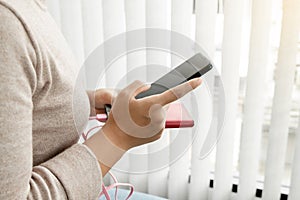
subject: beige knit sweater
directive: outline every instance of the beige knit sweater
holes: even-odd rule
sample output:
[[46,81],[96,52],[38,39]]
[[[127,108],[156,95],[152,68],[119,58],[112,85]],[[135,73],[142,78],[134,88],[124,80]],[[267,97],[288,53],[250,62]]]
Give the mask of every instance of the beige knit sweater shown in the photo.
[[15,199],[19,200],[26,199],[77,199],[81,200],[96,199],[100,191],[102,177],[100,168],[95,156],[85,145],[77,144],[80,132],[87,120],[89,112],[88,99],[84,91],[77,91],[74,98],[75,104],[75,115],[77,112],[77,131],[73,118],[72,104],[73,100],[73,92],[76,75],[78,68],[63,37],[48,13],[42,0],[0,0],[0,92],[0,122],[1,126],[0,139],[0,200],[6,200]]

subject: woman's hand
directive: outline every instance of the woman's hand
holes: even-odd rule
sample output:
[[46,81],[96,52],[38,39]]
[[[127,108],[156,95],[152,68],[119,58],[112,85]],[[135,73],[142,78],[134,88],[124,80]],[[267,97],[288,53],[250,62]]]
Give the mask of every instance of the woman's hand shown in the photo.
[[113,105],[108,120],[102,129],[103,132],[112,143],[118,147],[126,151],[128,149],[154,141],[160,138],[165,126],[165,113],[164,106],[180,98],[192,90],[199,86],[202,82],[200,78],[191,80],[161,94],[151,96],[140,99],[135,99],[135,96],[150,88],[137,80],[124,89],[120,91],[118,95],[113,100]]
[[154,141],[160,138],[164,129],[165,121],[165,114],[163,106],[164,106],[180,98],[201,84],[201,79],[197,78],[184,83],[161,94],[151,96],[140,99],[135,99],[135,96],[149,88],[149,86],[147,86],[138,81],[134,82],[121,91],[116,96],[114,90],[106,90],[104,89],[98,90],[93,94],[89,93],[90,99],[94,99],[94,112],[102,112],[105,104],[112,104],[113,106],[107,121],[101,130],[100,130],[90,138],[83,143],[88,146],[97,158],[101,168],[103,177],[110,169],[123,155],[128,149]]

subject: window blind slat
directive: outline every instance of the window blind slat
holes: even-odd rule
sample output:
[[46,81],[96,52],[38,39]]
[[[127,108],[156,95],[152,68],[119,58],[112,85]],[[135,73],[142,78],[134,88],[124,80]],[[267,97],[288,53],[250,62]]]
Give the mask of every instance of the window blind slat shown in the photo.
[[[131,31],[136,29],[140,29],[145,27],[145,0],[125,0],[126,31]],[[134,72],[130,74],[127,78],[127,84],[129,84],[136,79],[143,81],[146,81],[146,70],[144,67],[140,70],[136,70],[138,66],[139,67],[146,65],[146,55],[145,51],[139,51],[132,53],[127,54],[127,72],[134,70]],[[129,182],[135,186],[135,190],[141,192],[148,192],[147,184],[148,186],[147,174],[129,174]],[[148,166],[148,159],[144,159],[144,163],[136,159],[131,155],[129,155],[129,168],[134,170],[134,166],[140,166],[140,168],[147,170]],[[132,153],[139,154],[143,154],[146,158],[148,152],[146,146],[142,146],[135,149]],[[134,173],[131,169],[130,171]]]
[[[165,29],[170,26],[170,0],[163,1],[159,0],[146,0],[146,28],[156,28]],[[167,197],[167,190],[168,184],[167,180],[169,168],[165,168],[156,172],[150,173],[148,177],[148,193],[164,197]],[[167,67],[169,62],[167,55],[157,51],[147,50],[146,55],[146,59],[147,65],[152,64],[156,64],[161,65]],[[163,138],[159,139],[162,141],[158,144],[151,144],[148,148],[148,152],[156,152],[160,148],[161,148],[163,143],[168,144],[169,142],[168,132],[165,130]],[[157,75],[150,70],[147,70],[147,81],[154,81],[158,78]],[[148,164],[150,169],[152,169],[154,163],[158,161],[149,157]],[[167,151],[166,154],[161,155],[160,160],[169,160],[169,155]]]
[[86,1],[82,1],[82,12],[83,26],[84,46],[85,53],[86,57],[101,44],[102,44],[103,40],[103,20],[102,5],[100,1],[96,0],[84,0]]
[[[126,0],[125,3],[125,7],[126,27],[126,31],[133,31],[139,29],[145,28],[146,24],[145,5],[145,0]],[[146,81],[146,67],[145,69],[146,61],[146,50],[139,50],[141,51],[130,52],[127,56],[127,70],[128,72],[133,70],[139,67],[141,70],[135,71],[133,74],[135,77],[144,82]],[[146,44],[146,33],[145,31],[144,40],[143,42],[145,46]],[[127,81],[128,84],[131,84],[128,81],[132,81],[130,80]],[[132,37],[130,41],[132,42]]]
[[[61,29],[68,43],[73,51],[73,52],[78,63],[80,65],[82,64],[84,60],[83,41],[82,18],[81,5],[81,1],[79,0],[67,0],[63,1],[60,1],[60,9]],[[76,23],[72,22],[76,21]]]
[[[110,1],[104,0],[106,1],[102,1],[103,13],[103,30],[104,40],[106,40],[113,37],[126,31],[125,22],[124,3],[123,1],[121,2],[117,0],[108,0]],[[117,63],[106,72],[106,87],[110,87],[112,88],[116,87],[117,84],[127,72],[126,61],[126,56],[123,57],[118,59]],[[120,44],[120,48],[125,49],[126,47],[126,41],[125,41]],[[108,52],[106,48],[105,50],[105,54],[114,55],[114,52]]]
[[205,157],[204,159],[200,159],[200,152],[210,127],[210,125],[212,118],[212,108],[210,95],[203,85],[197,92],[197,95],[199,95],[198,108],[201,112],[199,115],[199,120],[196,125],[199,127],[196,138],[193,142],[192,149],[191,172],[191,176],[189,190],[189,200],[200,199],[208,199],[208,193],[210,178],[210,156]]
[[[86,1],[81,1],[82,7],[83,38],[84,46],[85,59],[88,59],[91,53],[97,49],[103,42],[103,23],[102,2],[95,0],[88,0]],[[104,66],[104,60],[97,57],[97,64],[89,58],[89,63],[92,66],[86,66],[89,64],[85,61],[85,69],[87,89],[95,90],[100,87],[105,87],[105,75],[101,75],[104,77],[95,77],[100,75],[95,71],[95,65],[98,65],[100,74]],[[101,79],[100,83],[96,86],[94,81],[91,84],[91,80],[96,80],[100,78]]]
[[216,49],[215,42],[215,31],[217,12],[217,1],[196,0],[195,5],[196,25],[195,23],[196,33],[196,41],[199,46],[205,50],[211,59],[214,59],[214,54]]
[[[178,149],[183,149],[192,142],[192,129],[181,129],[181,131],[176,135],[177,130],[170,130],[170,142],[177,137],[181,143],[177,143],[173,141],[170,145],[170,157],[171,161],[176,160],[170,167],[170,170],[168,186],[168,198],[176,200],[188,199],[188,180],[190,172],[190,151],[185,152],[179,159],[177,158],[178,154]],[[193,0],[187,0],[183,1],[181,0],[171,0],[171,31],[177,32],[186,36],[190,38],[192,37],[191,31],[192,26]],[[183,61],[177,60],[176,56],[171,55],[171,65],[175,67]],[[190,105],[186,104],[188,101],[184,103],[188,110]],[[171,46],[172,49],[172,43]]]
[[[199,113],[199,130],[196,137],[192,147],[191,180],[189,190],[189,200],[200,199],[208,199],[208,193],[210,176],[210,156],[208,156],[204,159],[200,160],[200,151],[206,136],[209,130],[210,126],[212,111],[210,108],[212,108],[211,101],[207,92],[203,86],[196,94],[199,98],[198,106],[201,113]],[[215,50],[215,30],[217,10],[217,1],[196,0],[195,10],[196,20],[196,43],[202,48],[206,51],[210,58],[213,59]],[[212,81],[208,80],[208,84],[214,84],[214,76],[209,76],[204,79],[212,79]]]
[[275,89],[273,101],[271,121],[269,136],[265,173],[265,179],[263,195],[263,199],[279,199],[281,190],[281,184],[284,168],[289,126],[289,114],[291,107],[291,101],[296,63],[297,49],[297,45],[299,38],[300,18],[298,10],[300,4],[298,0],[288,0],[283,2],[283,13],[281,33],[280,44],[278,54],[278,63],[275,72]]
[[289,200],[296,200],[300,199],[300,190],[299,192],[300,184],[300,145],[300,118],[299,116],[298,130],[297,128],[296,135],[296,147],[294,156],[291,182],[289,197]]
[[[151,194],[166,198],[168,198],[168,181],[169,167],[167,166],[161,166],[159,167],[163,167],[157,171],[148,174],[148,190],[149,194]],[[149,145],[148,147],[148,151],[151,156],[151,152],[157,152],[157,150],[164,148],[168,145],[169,145],[169,133],[168,131],[164,131],[163,135],[159,142],[154,143]],[[153,158],[149,157],[148,164],[150,170],[154,170],[157,165],[156,162],[164,163],[162,162],[163,160],[166,164],[168,160],[169,162],[169,153],[168,149],[160,153],[159,157]]]
[[236,121],[239,80],[239,72],[242,28],[243,18],[243,13],[245,0],[232,0],[230,1],[224,1],[224,31],[222,49],[222,77],[225,93],[225,104],[226,116],[221,137],[217,144],[215,175],[213,198],[214,200],[225,199],[229,199],[231,193],[233,169],[233,151]]
[[270,36],[272,9],[272,0],[252,0],[252,20],[250,40],[249,65],[248,69],[246,94],[244,104],[243,124],[242,128],[240,148],[239,176],[239,182],[238,199],[251,199],[255,196],[257,184],[256,184],[258,173],[257,175],[260,156],[260,143],[262,135],[262,130],[265,100],[266,70],[268,63],[268,57],[270,49]]
[[170,16],[168,16],[170,13],[170,2],[171,0],[162,1],[160,0],[150,0],[152,1],[146,0],[146,27],[151,28],[166,28],[170,26]]

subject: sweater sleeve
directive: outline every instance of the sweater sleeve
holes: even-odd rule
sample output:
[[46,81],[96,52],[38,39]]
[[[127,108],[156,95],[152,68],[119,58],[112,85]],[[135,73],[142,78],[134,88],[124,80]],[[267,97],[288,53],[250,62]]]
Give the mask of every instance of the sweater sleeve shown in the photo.
[[101,189],[101,183],[102,179],[101,170],[97,160],[93,153],[85,145],[79,144],[75,144],[60,154],[45,162],[37,166],[33,166],[32,133],[32,114],[34,109],[32,100],[36,87],[37,79],[35,71],[35,66],[37,62],[36,52],[28,33],[21,22],[10,10],[0,4],[0,17],[1,21],[0,26],[0,93],[0,123],[1,127],[0,138],[0,199],[85,199],[97,199]]

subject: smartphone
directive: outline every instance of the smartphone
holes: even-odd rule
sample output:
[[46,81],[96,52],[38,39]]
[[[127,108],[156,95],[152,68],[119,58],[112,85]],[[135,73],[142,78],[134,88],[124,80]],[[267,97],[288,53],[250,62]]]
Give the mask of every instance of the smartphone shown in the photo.
[[212,65],[208,59],[200,53],[198,53],[184,62],[174,69],[170,71],[170,72],[163,76],[153,83],[152,83],[150,88],[146,91],[141,93],[136,96],[136,99],[138,99],[149,96],[162,93],[168,90],[185,82],[194,78],[200,77],[212,69]]
[[[194,78],[200,77],[212,69],[212,67],[213,67],[208,58],[201,54],[202,53],[198,53],[193,56],[168,73],[163,76],[153,83],[152,83],[150,88],[148,90],[137,95],[135,98],[138,99],[149,96],[162,93],[168,90],[185,82]],[[107,115],[109,114],[111,107],[110,105],[106,105],[105,107]]]

